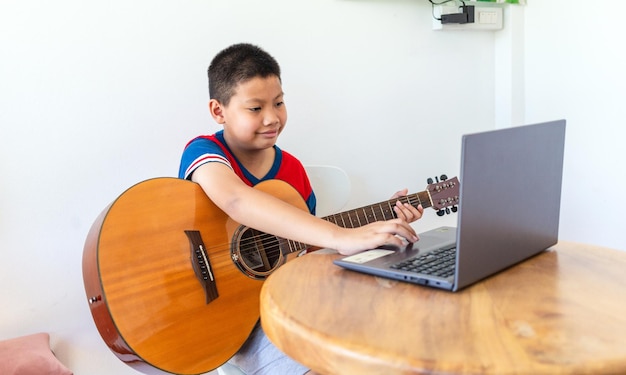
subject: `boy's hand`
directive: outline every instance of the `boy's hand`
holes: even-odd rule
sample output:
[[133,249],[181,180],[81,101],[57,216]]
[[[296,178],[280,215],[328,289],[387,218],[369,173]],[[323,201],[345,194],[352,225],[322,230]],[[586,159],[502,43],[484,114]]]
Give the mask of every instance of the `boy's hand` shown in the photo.
[[[402,203],[399,199],[394,207],[394,210],[398,218],[402,219],[408,223],[414,222],[422,217],[424,209],[420,204],[417,208],[407,203]],[[397,192],[392,196],[392,199],[407,195],[409,189],[404,189]]]
[[378,221],[356,228],[345,228],[337,227],[335,233],[335,244],[330,247],[336,249],[341,255],[351,255],[367,249],[373,249],[382,246],[390,246],[400,248],[406,246],[408,242],[415,243],[419,238],[412,227],[403,219],[397,218],[392,220],[382,221]]

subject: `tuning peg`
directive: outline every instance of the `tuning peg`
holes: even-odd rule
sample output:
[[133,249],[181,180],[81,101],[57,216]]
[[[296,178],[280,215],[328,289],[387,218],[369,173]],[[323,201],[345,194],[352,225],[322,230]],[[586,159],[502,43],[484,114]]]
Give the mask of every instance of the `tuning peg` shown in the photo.
[[428,184],[432,184],[433,183],[433,179],[432,178],[428,178],[427,181]]
[[443,174],[440,176],[440,178],[443,182],[444,181],[448,179],[447,175]]
[[442,209],[441,209],[437,211],[437,215],[439,216],[443,216],[445,213],[446,212]]
[[456,213],[458,211],[458,207],[456,206],[452,206],[451,208],[452,212]]
[[450,209],[451,208],[447,207],[445,209],[446,214],[450,214]]

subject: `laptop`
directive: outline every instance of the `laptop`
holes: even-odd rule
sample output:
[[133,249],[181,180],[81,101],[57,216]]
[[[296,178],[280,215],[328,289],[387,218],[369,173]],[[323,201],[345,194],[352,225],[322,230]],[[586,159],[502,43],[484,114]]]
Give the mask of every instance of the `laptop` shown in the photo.
[[[558,241],[558,235],[566,120],[547,122],[464,135],[462,141],[457,227],[441,227],[421,233],[419,241],[398,250],[380,248],[337,259],[333,263],[347,269],[374,275],[452,291],[457,291],[512,266],[546,250]],[[441,257],[446,265],[434,265]]]

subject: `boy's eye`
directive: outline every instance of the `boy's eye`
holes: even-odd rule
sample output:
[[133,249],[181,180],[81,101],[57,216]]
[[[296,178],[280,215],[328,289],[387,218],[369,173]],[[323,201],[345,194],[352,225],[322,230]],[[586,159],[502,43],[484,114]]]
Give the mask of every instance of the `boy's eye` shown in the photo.
[[261,107],[252,107],[248,109],[253,112],[257,112],[261,110]]
[[279,107],[284,105],[284,102],[281,101],[281,102],[276,103],[276,106]]

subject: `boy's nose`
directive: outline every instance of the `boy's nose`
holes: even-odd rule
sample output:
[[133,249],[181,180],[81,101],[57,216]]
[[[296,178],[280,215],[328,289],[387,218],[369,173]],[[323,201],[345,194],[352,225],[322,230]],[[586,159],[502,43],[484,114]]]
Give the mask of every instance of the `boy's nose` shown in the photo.
[[264,114],[264,125],[267,126],[275,124],[280,121],[280,118],[276,110],[270,109]]

